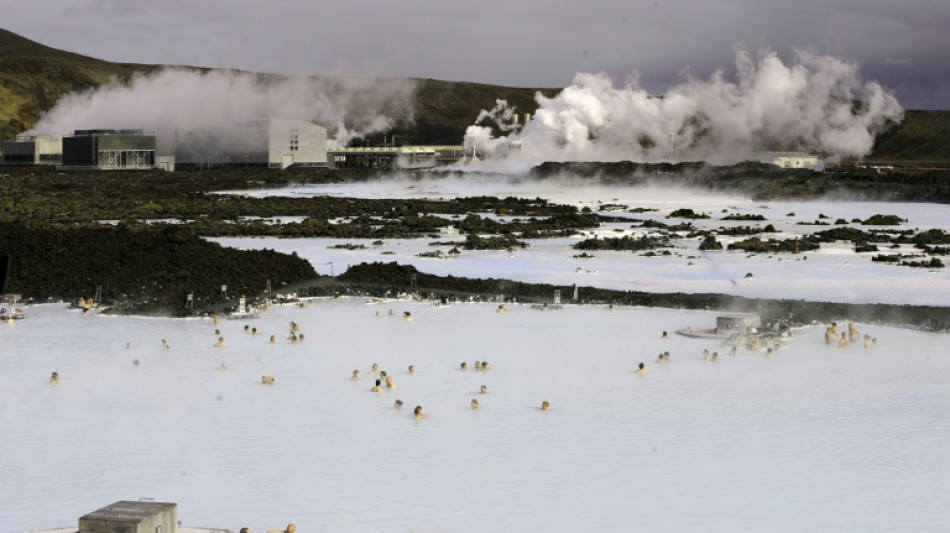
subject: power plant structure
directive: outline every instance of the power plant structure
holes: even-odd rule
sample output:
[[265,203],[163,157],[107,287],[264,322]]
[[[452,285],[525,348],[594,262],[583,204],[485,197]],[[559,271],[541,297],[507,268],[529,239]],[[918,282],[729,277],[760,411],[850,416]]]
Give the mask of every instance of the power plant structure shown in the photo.
[[155,164],[156,140],[155,135],[135,129],[118,130],[114,129],[95,129],[91,130],[76,130],[73,135],[64,137],[62,141],[62,168],[67,169],[152,169]]
[[455,164],[465,156],[464,146],[446,145],[444,146],[387,146],[332,148],[327,151],[328,164],[329,168],[367,168],[371,169],[420,168],[425,168]]
[[4,163],[10,165],[62,165],[62,138],[45,135],[20,135],[11,140],[3,141],[0,151],[2,151]]
[[222,123],[215,127],[176,133],[169,141],[170,145],[162,148],[163,153],[174,154],[174,168],[179,169],[247,167],[274,168],[284,169],[290,167],[327,167],[327,130],[322,126],[299,120],[276,118],[265,119]]

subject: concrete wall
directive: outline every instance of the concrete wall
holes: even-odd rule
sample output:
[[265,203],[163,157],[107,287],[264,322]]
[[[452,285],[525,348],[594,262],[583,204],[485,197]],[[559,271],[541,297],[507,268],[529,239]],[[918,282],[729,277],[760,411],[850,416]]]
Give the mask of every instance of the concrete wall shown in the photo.
[[79,533],[178,533],[178,509],[176,504],[166,504],[155,502],[116,502],[116,503],[79,518]]
[[273,166],[279,164],[284,169],[288,160],[299,165],[327,165],[327,133],[326,128],[307,122],[288,119],[270,119],[268,133],[268,162]]

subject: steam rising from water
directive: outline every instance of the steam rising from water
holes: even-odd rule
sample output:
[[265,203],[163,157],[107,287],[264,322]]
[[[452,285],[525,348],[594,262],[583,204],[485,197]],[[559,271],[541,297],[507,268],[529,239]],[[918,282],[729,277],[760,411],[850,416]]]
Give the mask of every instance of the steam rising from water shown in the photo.
[[32,131],[57,135],[67,134],[77,129],[106,128],[144,129],[166,139],[178,131],[202,130],[229,122],[270,118],[290,118],[309,121],[324,126],[337,145],[345,145],[350,139],[362,137],[370,133],[388,130],[399,120],[411,120],[415,87],[414,81],[395,79],[287,77],[226,70],[201,71],[182,68],[166,68],[149,75],[135,75],[127,86],[115,81],[99,88],[66,96],[36,124]]
[[[520,132],[494,137],[491,128],[476,124],[490,118],[501,132],[510,131],[512,110],[501,100],[494,110],[482,112],[477,123],[466,130],[465,145],[476,149],[480,155],[503,156],[510,162],[564,160],[611,161],[615,160],[662,161],[702,160],[726,165],[750,158],[755,151],[795,149],[822,153],[833,158],[863,156],[871,151],[875,135],[890,121],[901,121],[904,112],[892,93],[874,81],[862,81],[857,65],[832,57],[797,51],[793,63],[785,64],[776,53],[764,53],[755,58],[748,52],[739,50],[736,56],[737,81],[729,81],[721,68],[706,80],[691,78],[657,98],[639,86],[635,77],[618,89],[606,74],[576,74],[572,85],[553,98],[536,95],[539,108],[534,117]],[[853,101],[864,103],[855,112]]]

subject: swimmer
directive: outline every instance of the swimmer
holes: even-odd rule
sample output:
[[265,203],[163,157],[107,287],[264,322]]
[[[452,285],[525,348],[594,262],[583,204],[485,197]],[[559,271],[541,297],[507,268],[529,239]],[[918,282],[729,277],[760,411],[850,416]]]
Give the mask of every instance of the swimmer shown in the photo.
[[220,331],[219,329],[215,329],[214,331],[214,335],[219,336],[220,336]]
[[394,312],[393,309],[389,309],[388,314],[388,316],[394,316]]
[[380,312],[378,311],[376,311],[375,315],[377,318],[381,316]]
[[639,362],[638,370],[636,370],[636,373],[642,375],[647,373],[647,370],[644,363],[642,361],[640,364]]
[[713,351],[711,358],[711,361],[716,362],[718,361],[718,352]]
[[477,409],[479,408],[479,404],[477,400],[478,399],[472,399],[471,402],[471,406],[473,409]]
[[403,316],[404,314],[404,319],[407,321],[412,321],[413,319],[413,318],[410,312],[406,311],[404,311]]
[[541,410],[544,411],[549,411],[549,409],[550,405],[548,401],[543,401],[541,406]]
[[873,347],[873,344],[872,339],[869,334],[865,334],[864,337],[864,345],[865,349]]
[[860,338],[860,334],[853,322],[850,322],[848,325],[849,341],[856,342]]
[[374,363],[371,368],[371,369],[370,373],[375,375],[379,373],[379,365],[376,363]]
[[768,357],[771,357],[773,354],[773,349],[770,347],[766,349],[766,353],[764,354]]
[[385,379],[387,376],[387,372],[385,371],[380,371],[379,375],[381,376],[379,377]]
[[848,347],[849,343],[848,337],[846,332],[841,332],[841,336],[838,344],[839,348],[843,348]]
[[375,385],[371,388],[371,392],[377,392],[375,393],[382,392],[382,389],[383,390],[381,386],[382,381],[378,379],[375,381]]
[[269,341],[270,344],[275,344],[276,342],[276,336],[272,335],[271,334]]
[[298,339],[301,343],[304,339],[304,334],[302,333],[298,336]]
[[227,348],[227,345],[224,340],[223,337],[219,337],[217,343],[213,346],[216,348]]
[[665,362],[663,353],[661,352],[658,356],[657,363],[663,363]]
[[389,389],[393,389],[396,388],[396,387],[392,378],[393,377],[386,377],[385,380],[386,384]]
[[251,533],[249,528],[245,527],[243,527],[242,529],[241,527],[240,533]]
[[271,376],[268,376],[264,375],[261,380],[261,384],[272,385],[276,384],[275,383],[275,378]]
[[475,361],[475,362],[474,366],[476,371],[481,370],[481,365],[480,361]]
[[504,313],[508,311],[504,304],[500,304],[497,309],[496,312],[499,313]]
[[487,394],[488,391],[487,386],[483,385],[480,388],[480,394]]
[[489,369],[489,365],[487,361],[482,361],[481,365],[481,369],[482,371],[486,371]]
[[424,418],[422,407],[417,405],[414,410],[414,418],[416,419],[420,419]]
[[608,311],[612,311],[613,309],[613,304],[609,304],[604,308]]
[[249,325],[245,325],[244,328],[245,333],[249,332],[250,328],[250,326]]
[[167,351],[171,348],[170,347],[167,342],[166,339],[162,339],[161,342],[163,351]]
[[669,339],[668,332],[664,330],[662,333],[661,338],[664,339]]
[[710,357],[710,353],[709,353],[708,349],[704,349],[703,352],[702,351],[704,361],[709,361]]
[[299,326],[296,322],[292,321],[290,322],[291,330],[291,331],[295,331],[293,332],[299,331]]
[[252,328],[252,335],[258,335],[258,332],[256,327]]
[[131,350],[132,348],[132,343],[128,341],[125,347],[126,350]]
[[289,337],[288,337],[292,344],[296,344],[298,342],[298,338],[296,334],[295,333],[291,331]]
[[396,399],[394,403],[394,408],[399,409],[402,407],[403,403],[403,401],[399,399]]
[[415,372],[414,365],[409,365],[408,369],[408,373],[412,374]]
[[460,369],[464,371],[465,370],[467,369],[467,364],[466,362],[462,362],[460,365]]
[[58,372],[54,371],[53,371],[50,378],[50,384],[54,384],[58,382],[59,376]]
[[360,374],[360,373],[358,369],[354,369],[351,378],[351,380],[355,381],[359,380]]

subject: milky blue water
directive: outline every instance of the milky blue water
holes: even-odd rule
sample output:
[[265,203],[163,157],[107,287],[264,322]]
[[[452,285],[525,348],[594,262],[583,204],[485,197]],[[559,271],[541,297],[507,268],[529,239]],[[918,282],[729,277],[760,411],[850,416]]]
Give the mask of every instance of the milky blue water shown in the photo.
[[[75,524],[78,517],[116,500],[144,497],[177,502],[183,525],[265,531],[294,522],[300,531],[586,531],[641,529],[647,531],[940,531],[950,522],[950,467],[950,365],[947,336],[857,324],[880,341],[875,348],[825,346],[820,325],[768,358],[764,352],[741,351],[734,356],[713,341],[660,335],[661,331],[712,326],[716,313],[650,309],[569,306],[544,312],[518,305],[501,315],[492,304],[457,304],[444,308],[404,300],[368,305],[361,299],[319,300],[308,307],[280,306],[248,321],[183,320],[89,316],[55,304],[30,307],[28,319],[0,325],[0,454],[3,475],[0,509],[4,529],[16,532]],[[373,362],[392,375],[397,388],[371,393]],[[305,340],[294,345],[289,339],[290,321],[297,322]],[[716,364],[702,360],[703,348],[720,352]],[[486,373],[472,370],[475,360],[491,363]],[[670,351],[670,364],[655,364],[659,352]],[[421,404],[427,417],[416,421],[410,412]],[[275,386],[260,385],[262,374],[275,377]],[[633,373],[640,361],[647,364],[647,375]],[[52,370],[61,376],[57,384],[47,383]],[[221,335],[229,347],[213,347]]]

